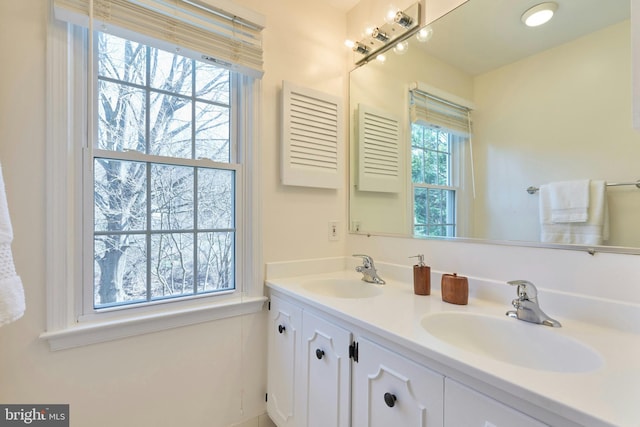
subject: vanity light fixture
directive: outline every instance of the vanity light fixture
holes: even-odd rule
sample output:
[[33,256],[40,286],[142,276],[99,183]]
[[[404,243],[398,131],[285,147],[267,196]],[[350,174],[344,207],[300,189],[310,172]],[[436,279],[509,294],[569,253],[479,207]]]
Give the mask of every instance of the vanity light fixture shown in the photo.
[[[399,10],[396,8],[391,9],[386,17],[385,21],[382,25],[367,27],[362,34],[363,38],[345,42],[345,43],[356,55],[355,62],[359,65],[370,60],[376,59],[376,54],[381,54],[393,48],[396,53],[401,54],[407,50],[408,46],[405,40],[417,31],[420,23],[420,3],[416,2],[403,10]],[[400,41],[402,43],[399,47],[395,44]]]
[[558,8],[558,4],[554,2],[546,2],[534,6],[525,11],[522,16],[521,19],[524,24],[530,27],[536,27],[544,24],[548,22],[553,16],[555,12]]
[[372,37],[384,43],[386,43],[390,38],[387,34],[376,27],[373,31],[371,35],[372,35]]
[[366,55],[369,53],[369,48],[365,45],[359,42],[355,42],[352,48],[353,51],[361,54]]
[[413,26],[413,19],[408,15],[402,11],[398,11],[395,16],[394,18],[394,22],[401,26],[405,28],[409,28]]

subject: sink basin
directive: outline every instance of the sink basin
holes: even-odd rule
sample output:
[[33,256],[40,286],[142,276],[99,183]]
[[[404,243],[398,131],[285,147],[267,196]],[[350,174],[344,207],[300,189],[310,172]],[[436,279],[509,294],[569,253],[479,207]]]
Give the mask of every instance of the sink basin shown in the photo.
[[594,350],[578,341],[559,333],[560,330],[511,318],[463,312],[442,312],[424,316],[419,324],[427,333],[444,342],[465,351],[515,365],[533,369],[569,373],[588,372],[598,369],[603,363],[601,356]]
[[316,279],[308,281],[303,284],[303,288],[311,292],[324,296],[339,298],[365,298],[377,296],[382,293],[381,286],[369,283],[356,279],[343,279],[331,278],[329,279]]

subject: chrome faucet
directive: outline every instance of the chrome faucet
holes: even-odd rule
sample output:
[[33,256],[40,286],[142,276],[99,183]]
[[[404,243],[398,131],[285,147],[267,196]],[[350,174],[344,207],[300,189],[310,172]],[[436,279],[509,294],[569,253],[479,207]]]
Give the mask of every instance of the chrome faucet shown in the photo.
[[378,276],[373,260],[370,256],[361,254],[354,254],[353,257],[361,257],[363,261],[363,266],[356,266],[356,271],[363,274],[362,280],[367,282],[379,284],[381,285],[386,283],[383,279]]
[[518,298],[514,299],[512,303],[516,310],[507,311],[506,315],[512,317],[529,322],[555,327],[561,327],[560,322],[549,317],[539,307],[537,296],[537,289],[531,282],[524,280],[507,281],[509,285],[517,286],[517,290]]

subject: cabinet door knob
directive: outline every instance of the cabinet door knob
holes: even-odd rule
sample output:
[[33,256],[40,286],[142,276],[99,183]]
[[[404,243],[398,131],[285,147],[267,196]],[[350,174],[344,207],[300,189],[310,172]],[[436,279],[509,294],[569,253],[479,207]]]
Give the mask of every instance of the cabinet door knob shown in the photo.
[[317,359],[322,359],[325,353],[324,351],[318,348],[315,352]]
[[279,325],[278,328],[279,333],[282,334],[286,329],[287,328],[283,325]]
[[388,392],[384,394],[384,398],[385,402],[388,407],[394,407],[397,399],[395,395]]

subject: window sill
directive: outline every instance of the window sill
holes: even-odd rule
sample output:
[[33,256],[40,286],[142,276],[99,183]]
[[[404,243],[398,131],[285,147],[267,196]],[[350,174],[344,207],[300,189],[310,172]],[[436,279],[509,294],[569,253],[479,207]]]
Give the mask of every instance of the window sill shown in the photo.
[[40,338],[49,342],[50,348],[53,351],[83,346],[108,341],[184,326],[215,320],[254,313],[261,311],[267,298],[263,296],[228,299],[222,302],[183,309],[163,309],[152,313],[136,314],[123,318],[77,323],[64,329],[41,333]]

